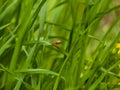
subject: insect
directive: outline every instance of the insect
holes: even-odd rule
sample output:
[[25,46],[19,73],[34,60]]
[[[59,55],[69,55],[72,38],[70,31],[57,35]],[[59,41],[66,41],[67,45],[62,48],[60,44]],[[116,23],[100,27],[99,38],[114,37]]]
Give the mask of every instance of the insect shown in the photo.
[[62,41],[61,40],[57,40],[50,43],[53,45],[58,45],[62,43]]

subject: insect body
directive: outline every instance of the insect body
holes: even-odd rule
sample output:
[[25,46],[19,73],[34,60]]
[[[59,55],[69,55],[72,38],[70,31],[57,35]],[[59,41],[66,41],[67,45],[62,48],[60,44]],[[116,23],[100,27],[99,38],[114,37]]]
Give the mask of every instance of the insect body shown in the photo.
[[58,40],[54,41],[50,44],[54,45],[58,45],[62,43],[62,41],[61,40]]

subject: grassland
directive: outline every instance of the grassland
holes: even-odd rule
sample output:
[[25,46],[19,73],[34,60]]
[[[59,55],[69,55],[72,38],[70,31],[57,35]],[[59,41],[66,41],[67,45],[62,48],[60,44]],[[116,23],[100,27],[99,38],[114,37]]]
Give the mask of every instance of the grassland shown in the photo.
[[119,0],[0,0],[0,90],[120,90],[120,44],[120,10]]

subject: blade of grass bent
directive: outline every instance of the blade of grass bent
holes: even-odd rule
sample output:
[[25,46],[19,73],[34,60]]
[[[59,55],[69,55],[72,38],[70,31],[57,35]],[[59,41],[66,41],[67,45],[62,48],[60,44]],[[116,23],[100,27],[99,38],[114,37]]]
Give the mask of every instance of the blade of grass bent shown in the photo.
[[[98,66],[102,67],[107,61],[106,61],[106,57],[109,55],[109,53],[115,44],[115,43],[119,39],[119,36],[120,36],[120,32],[118,34],[111,44],[108,48],[107,47],[105,51],[103,51],[103,54],[99,58],[97,62],[98,62]],[[98,82],[96,81],[95,84],[97,86],[100,83],[104,77],[98,79]],[[94,90],[94,89],[90,89],[90,90]],[[105,76],[104,74],[103,76]],[[96,68],[94,67],[94,68]],[[101,80],[99,81],[99,80]],[[100,82],[98,83],[98,82]],[[100,59],[100,60],[99,60]],[[109,62],[109,61],[108,61]],[[99,69],[99,68],[98,69]],[[92,83],[92,82],[91,82]],[[97,84],[96,84],[97,83]]]
[[98,85],[109,72],[118,65],[120,64],[120,61],[117,62],[111,66],[108,70],[105,70],[107,71],[103,73],[92,85],[89,89],[90,90],[95,90],[95,89]]
[[[12,59],[10,65],[10,71],[13,71],[16,67],[17,59],[18,59],[22,44],[23,39],[27,30],[29,30],[34,22],[42,6],[45,2],[47,0],[42,0],[44,1],[40,1],[40,3],[38,5],[37,9],[32,13],[31,14],[25,22],[25,26],[24,24],[19,33],[19,36],[16,41],[16,44]],[[8,75],[8,80],[6,86],[7,84],[6,89],[6,90],[10,90],[11,86],[12,83],[10,83],[14,80],[9,76]]]
[[74,49],[74,46],[77,44],[75,44],[71,47],[70,51],[63,64],[61,67],[60,72],[59,70],[59,75],[56,79],[53,89],[53,90],[57,90],[60,79],[62,72],[65,66],[71,55]]
[[[0,47],[0,56],[1,56],[3,52],[7,49],[10,43],[15,37],[15,35],[11,35],[13,36],[9,38],[11,39],[8,39],[2,47]],[[14,28],[13,33],[18,29],[19,25],[17,25],[15,29]]]
[[94,53],[96,53],[94,55],[94,59],[96,57],[98,53],[97,52],[101,50],[100,48],[104,46],[105,42],[106,39],[109,34],[113,29],[118,22],[119,22],[120,18],[120,17],[119,15],[113,23],[105,34],[101,41],[103,42],[101,44],[100,42],[96,49]]

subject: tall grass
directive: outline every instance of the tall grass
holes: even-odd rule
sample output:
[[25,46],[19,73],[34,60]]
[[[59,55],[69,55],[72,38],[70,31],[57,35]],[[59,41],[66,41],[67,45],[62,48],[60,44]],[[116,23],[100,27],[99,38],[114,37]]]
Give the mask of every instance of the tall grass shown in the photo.
[[[97,90],[95,89],[104,90],[114,90],[115,88],[119,90],[120,86],[119,85],[120,78],[119,73],[120,57],[118,53],[118,49],[116,48],[116,44],[119,43],[120,34],[119,25],[120,15],[115,16],[115,12],[120,8],[120,5],[116,5],[113,0],[51,0],[4,0],[6,1],[1,0],[0,3],[0,90]],[[109,22],[106,19],[108,14],[112,16],[110,16],[113,20]],[[103,23],[107,22],[108,24]]]

